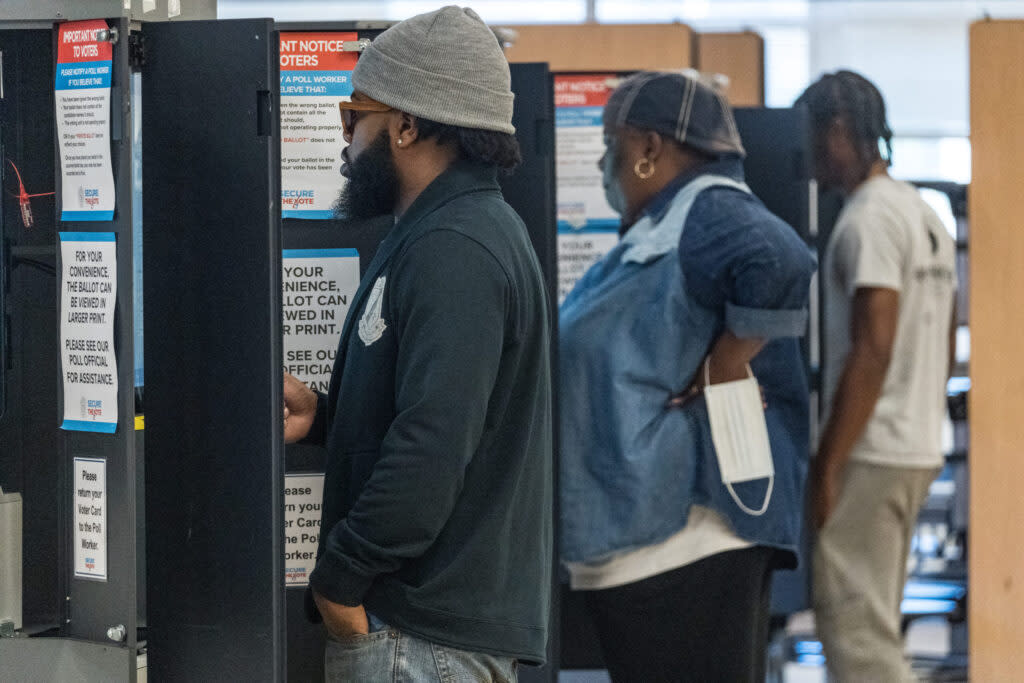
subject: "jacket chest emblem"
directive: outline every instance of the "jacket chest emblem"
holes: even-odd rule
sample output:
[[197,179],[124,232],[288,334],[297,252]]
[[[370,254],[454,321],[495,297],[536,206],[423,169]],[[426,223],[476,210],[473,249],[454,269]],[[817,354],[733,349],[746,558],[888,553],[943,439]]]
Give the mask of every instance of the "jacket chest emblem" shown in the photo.
[[383,297],[387,276],[382,276],[376,280],[358,325],[358,331],[359,337],[366,346],[370,346],[382,337],[387,325],[382,316]]

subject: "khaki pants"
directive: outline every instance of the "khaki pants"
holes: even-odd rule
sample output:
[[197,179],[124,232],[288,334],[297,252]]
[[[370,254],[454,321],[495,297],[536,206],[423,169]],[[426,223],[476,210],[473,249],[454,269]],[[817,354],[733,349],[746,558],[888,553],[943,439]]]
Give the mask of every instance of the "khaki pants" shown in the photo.
[[901,468],[850,462],[845,468],[836,508],[819,535],[813,562],[814,608],[818,635],[824,647],[828,671],[840,683],[901,683],[915,680],[904,654],[900,610],[911,540],[919,511],[939,468]]

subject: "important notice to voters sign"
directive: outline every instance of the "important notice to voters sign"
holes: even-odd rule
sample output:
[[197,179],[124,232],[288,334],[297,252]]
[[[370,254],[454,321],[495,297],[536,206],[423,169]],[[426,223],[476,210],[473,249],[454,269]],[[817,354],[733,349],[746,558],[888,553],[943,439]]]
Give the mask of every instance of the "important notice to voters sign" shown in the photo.
[[342,51],[345,42],[358,40],[357,33],[283,32],[280,36],[280,92],[281,96],[282,216],[286,218],[323,219],[333,218],[332,207],[345,181],[340,174],[342,149],[345,145],[338,106],[340,101],[349,99],[352,93],[351,73],[358,58],[358,53]]
[[617,244],[620,218],[605,200],[601,171],[597,164],[604,152],[602,114],[616,78],[613,74],[559,75],[555,77],[558,238],[558,287],[559,301],[563,300],[587,269]]
[[62,261],[60,339],[64,396],[63,430],[115,433],[118,419],[117,395],[118,391],[117,365],[114,350],[114,315],[117,291],[116,241],[114,233],[79,233],[61,232],[60,236]]
[[56,123],[62,176],[61,221],[108,221],[113,219],[115,203],[115,188],[111,164],[110,131],[112,67],[112,44],[97,40],[97,32],[109,29],[107,23],[101,20],[62,23],[59,28],[55,91]]
[[283,344],[285,356],[284,370],[320,392],[327,392],[339,339],[351,300],[358,288],[360,276],[359,255],[356,249],[291,249],[283,251]]

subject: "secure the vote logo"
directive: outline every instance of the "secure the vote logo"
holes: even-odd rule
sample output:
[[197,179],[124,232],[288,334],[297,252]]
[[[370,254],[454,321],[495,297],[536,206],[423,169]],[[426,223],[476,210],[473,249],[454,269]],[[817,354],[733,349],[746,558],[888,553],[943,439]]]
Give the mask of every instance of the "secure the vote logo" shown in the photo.
[[103,413],[103,404],[102,400],[87,400],[87,414],[93,418],[102,417]]
[[92,209],[99,205],[100,199],[100,192],[98,188],[89,188],[81,187],[79,194],[79,207]]

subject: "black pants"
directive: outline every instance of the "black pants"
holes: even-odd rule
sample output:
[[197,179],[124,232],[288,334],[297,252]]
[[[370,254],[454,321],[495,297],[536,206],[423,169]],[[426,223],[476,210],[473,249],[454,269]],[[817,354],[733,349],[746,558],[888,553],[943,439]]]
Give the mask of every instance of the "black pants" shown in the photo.
[[765,677],[765,659],[770,616],[770,592],[774,550],[757,546],[718,554],[690,565],[625,586],[586,592],[588,609],[597,629],[606,665],[615,683],[664,683],[688,681],[700,682],[761,683]]

